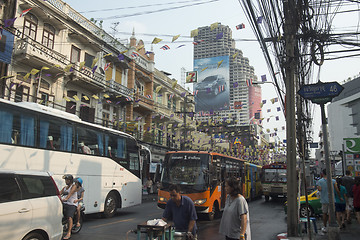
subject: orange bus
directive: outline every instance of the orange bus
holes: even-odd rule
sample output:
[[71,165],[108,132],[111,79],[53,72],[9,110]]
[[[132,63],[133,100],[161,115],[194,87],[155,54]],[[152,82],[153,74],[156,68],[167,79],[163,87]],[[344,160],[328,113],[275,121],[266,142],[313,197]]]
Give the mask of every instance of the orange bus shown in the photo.
[[[170,197],[168,189],[171,184],[175,184],[180,186],[182,195],[190,197],[194,202],[197,213],[206,215],[210,221],[223,210],[225,204],[226,196],[224,184],[226,178],[234,176],[241,179],[243,193],[251,193],[247,188],[252,186],[261,186],[258,184],[246,184],[246,175],[251,175],[244,173],[249,164],[244,160],[213,152],[191,151],[173,151],[166,153],[164,161],[162,165],[161,180],[161,186],[158,192],[158,207],[165,209],[166,204]],[[260,181],[259,174],[256,174],[258,183]],[[254,176],[253,181],[257,180]]]

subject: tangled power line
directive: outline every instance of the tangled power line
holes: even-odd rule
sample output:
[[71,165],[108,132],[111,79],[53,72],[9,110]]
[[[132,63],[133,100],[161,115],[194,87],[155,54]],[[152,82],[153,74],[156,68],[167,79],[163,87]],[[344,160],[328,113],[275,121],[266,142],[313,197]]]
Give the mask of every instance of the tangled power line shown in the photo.
[[[296,40],[297,44],[295,49],[297,61],[297,86],[314,83],[320,79],[320,69],[324,61],[360,56],[359,28],[360,18],[355,22],[355,26],[335,27],[334,21],[337,16],[352,13],[360,13],[360,1],[354,0],[333,0],[327,1],[305,0],[299,0],[290,14],[295,17],[297,27]],[[284,105],[285,92],[285,63],[286,58],[285,51],[284,27],[285,21],[284,12],[282,1],[276,0],[237,0],[243,9],[263,52],[267,64],[273,81],[277,87],[277,92]],[[300,98],[297,98],[297,131],[300,136],[304,136],[307,142],[310,138],[311,131],[313,124],[312,119],[314,110],[312,104]],[[318,76],[314,79],[314,72],[317,67],[319,70]],[[262,16],[262,21],[259,25],[258,18]],[[298,139],[299,144],[304,140]],[[297,148],[301,151],[302,145]]]

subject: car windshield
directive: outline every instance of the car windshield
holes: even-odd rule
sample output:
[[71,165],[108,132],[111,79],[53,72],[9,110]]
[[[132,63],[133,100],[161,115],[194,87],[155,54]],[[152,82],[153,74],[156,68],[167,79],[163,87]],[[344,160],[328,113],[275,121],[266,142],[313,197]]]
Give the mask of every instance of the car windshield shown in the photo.
[[164,161],[162,174],[161,181],[163,185],[175,184],[184,185],[191,185],[195,189],[199,190],[204,188],[206,186],[207,172],[209,161],[210,154],[178,153],[174,153],[172,154],[167,154]]
[[202,81],[207,83],[215,81],[217,77],[218,76],[211,76],[207,77]]
[[265,182],[286,182],[286,169],[265,169]]

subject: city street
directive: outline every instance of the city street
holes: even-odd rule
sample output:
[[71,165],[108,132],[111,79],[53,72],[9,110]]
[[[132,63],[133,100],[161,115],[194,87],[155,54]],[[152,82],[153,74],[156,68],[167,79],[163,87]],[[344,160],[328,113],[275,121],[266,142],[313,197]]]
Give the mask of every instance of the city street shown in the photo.
[[[126,240],[126,232],[132,229],[136,229],[137,225],[151,219],[160,218],[163,211],[162,209],[158,209],[155,202],[146,202],[141,205],[119,211],[116,216],[110,219],[101,218],[98,214],[88,215],[83,227],[80,233],[72,236],[72,239],[77,240],[85,240],[94,239],[111,240],[115,239],[122,240]],[[253,239],[271,240],[276,239],[277,234],[286,231],[286,221],[283,206],[284,201],[281,199],[275,201],[265,202],[264,199],[259,199],[249,203],[252,238]],[[224,239],[218,232],[218,230],[220,219],[217,219],[211,222],[201,219],[198,222],[199,234],[199,239],[214,240]],[[130,232],[128,240],[136,239],[136,235]]]

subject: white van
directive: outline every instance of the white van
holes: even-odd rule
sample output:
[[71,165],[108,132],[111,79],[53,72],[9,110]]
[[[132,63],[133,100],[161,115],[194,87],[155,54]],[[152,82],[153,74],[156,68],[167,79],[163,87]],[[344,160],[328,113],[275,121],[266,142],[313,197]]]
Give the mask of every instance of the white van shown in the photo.
[[50,174],[45,172],[21,171],[16,171],[0,170],[0,239],[15,240],[60,240],[63,232],[62,227],[62,205],[58,188]]

